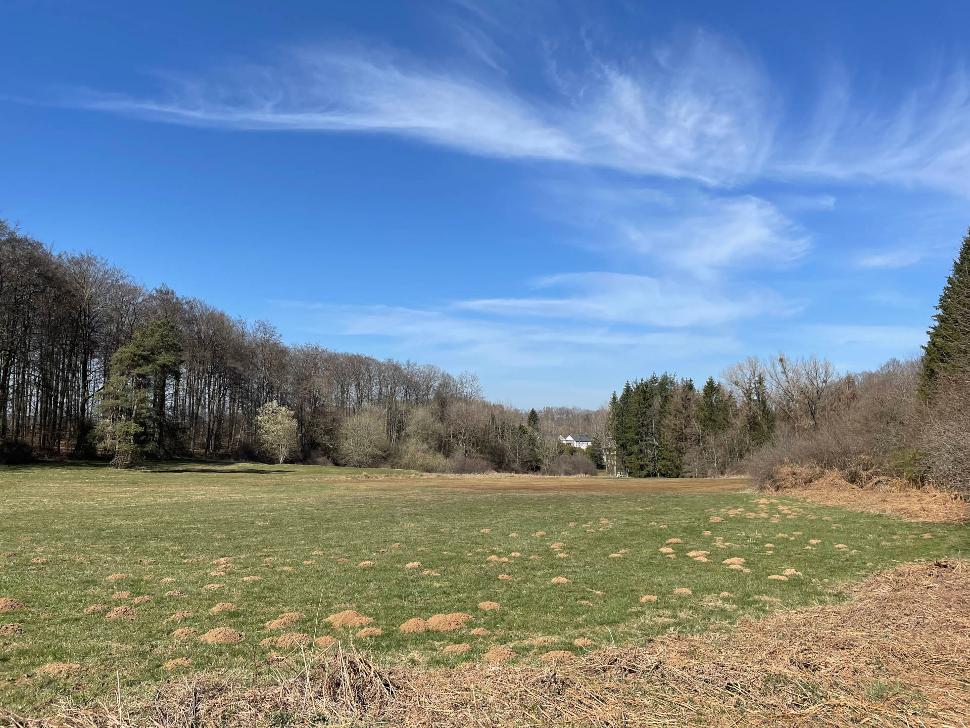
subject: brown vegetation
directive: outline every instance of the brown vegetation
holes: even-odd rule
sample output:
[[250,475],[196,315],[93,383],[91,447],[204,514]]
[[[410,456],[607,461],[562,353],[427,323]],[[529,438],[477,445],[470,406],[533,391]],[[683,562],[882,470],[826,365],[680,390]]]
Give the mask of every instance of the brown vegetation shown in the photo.
[[[970,652],[970,563],[958,562],[908,564],[869,578],[854,587],[848,603],[778,613],[759,622],[742,622],[734,632],[661,638],[645,647],[607,648],[578,657],[553,651],[550,665],[494,666],[515,659],[514,651],[496,646],[483,655],[483,662],[453,670],[379,669],[361,655],[339,650],[277,683],[254,685],[222,674],[202,674],[162,684],[149,701],[124,707],[124,725],[172,728],[255,725],[286,713],[292,726],[307,726],[327,715],[337,722],[361,720],[370,725],[445,728],[472,725],[639,726],[838,726],[863,722],[872,726],[916,725],[937,726],[958,725],[970,712],[970,665],[964,657]],[[65,708],[55,721],[62,728],[121,728],[117,705],[87,710]],[[6,715],[6,722],[19,728],[40,728],[56,723]]]
[[779,468],[766,484],[767,488],[817,503],[842,507],[853,510],[886,514],[917,522],[970,522],[970,503],[952,493],[929,486],[918,487],[900,478],[873,476],[851,483],[835,470],[812,467],[787,465]]

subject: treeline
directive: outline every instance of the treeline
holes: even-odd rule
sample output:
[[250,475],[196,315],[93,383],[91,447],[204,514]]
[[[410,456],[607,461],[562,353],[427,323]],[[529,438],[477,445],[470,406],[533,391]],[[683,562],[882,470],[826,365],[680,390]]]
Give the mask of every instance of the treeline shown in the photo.
[[619,395],[614,394],[609,405],[608,431],[613,447],[607,451],[608,469],[636,477],[717,475],[745,471],[764,483],[785,463],[837,469],[852,483],[864,483],[888,475],[970,493],[970,236],[968,232],[940,298],[922,359],[903,362],[892,360],[874,372],[839,374],[825,358],[792,359],[782,356],[766,361],[751,358],[728,369],[718,382],[711,377],[699,391],[691,381],[665,374],[627,383]]
[[393,464],[430,469],[461,468],[539,470],[555,453],[524,412],[483,401],[476,378],[467,374],[455,376],[431,366],[331,351],[317,346],[287,346],[269,324],[240,321],[198,299],[185,298],[166,288],[145,290],[124,272],[89,254],[58,254],[0,220],[0,446],[6,460],[33,455],[89,457],[115,452],[119,442],[128,441],[144,456],[162,458],[183,456],[257,458],[256,418],[261,406],[276,401],[293,411],[298,424],[298,459],[365,465]]

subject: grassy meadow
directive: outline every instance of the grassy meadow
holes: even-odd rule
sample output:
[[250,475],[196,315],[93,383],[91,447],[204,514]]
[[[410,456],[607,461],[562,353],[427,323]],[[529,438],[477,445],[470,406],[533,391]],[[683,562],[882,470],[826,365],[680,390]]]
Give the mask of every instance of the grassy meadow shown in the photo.
[[[187,464],[122,473],[100,466],[38,466],[0,469],[0,669],[0,704],[34,714],[61,697],[84,702],[190,670],[233,667],[255,672],[274,670],[274,655],[317,649],[310,640],[330,636],[374,653],[379,659],[438,665],[481,659],[486,651],[501,644],[525,660],[551,650],[578,651],[609,643],[636,643],[661,633],[725,629],[742,617],[757,617],[777,609],[837,600],[846,584],[903,561],[970,555],[966,526],[917,524],[750,492],[745,481],[652,481],[518,477],[428,478],[402,472],[297,466]],[[401,632],[407,619],[464,612],[455,631]],[[371,619],[368,632],[331,625],[327,616],[351,609]],[[198,637],[223,626],[240,633],[236,644],[207,644]],[[288,611],[301,614],[276,629],[266,625]],[[39,669],[51,663],[70,663],[64,670]],[[264,643],[289,633],[287,645]]]

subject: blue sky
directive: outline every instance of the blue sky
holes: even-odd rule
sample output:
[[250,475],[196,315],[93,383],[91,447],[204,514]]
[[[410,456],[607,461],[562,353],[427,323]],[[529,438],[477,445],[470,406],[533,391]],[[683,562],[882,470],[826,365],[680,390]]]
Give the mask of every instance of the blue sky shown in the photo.
[[9,0],[0,4],[0,215],[60,250],[89,250],[126,269],[145,286],[165,284],[243,317],[273,322],[287,340],[474,371],[488,397],[521,406],[601,404],[622,381],[662,369],[701,379],[746,356],[826,354],[841,369],[872,368],[891,357],[917,355],[935,302],[970,217],[970,5],[962,2],[909,3],[375,2],[122,3]]

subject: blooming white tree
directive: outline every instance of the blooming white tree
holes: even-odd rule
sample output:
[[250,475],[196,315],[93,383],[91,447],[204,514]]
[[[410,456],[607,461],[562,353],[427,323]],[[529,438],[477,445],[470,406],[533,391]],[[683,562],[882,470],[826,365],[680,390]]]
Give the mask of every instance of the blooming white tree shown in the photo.
[[281,464],[297,450],[299,442],[298,424],[293,411],[275,401],[264,404],[259,410],[256,418],[257,436],[261,448]]

